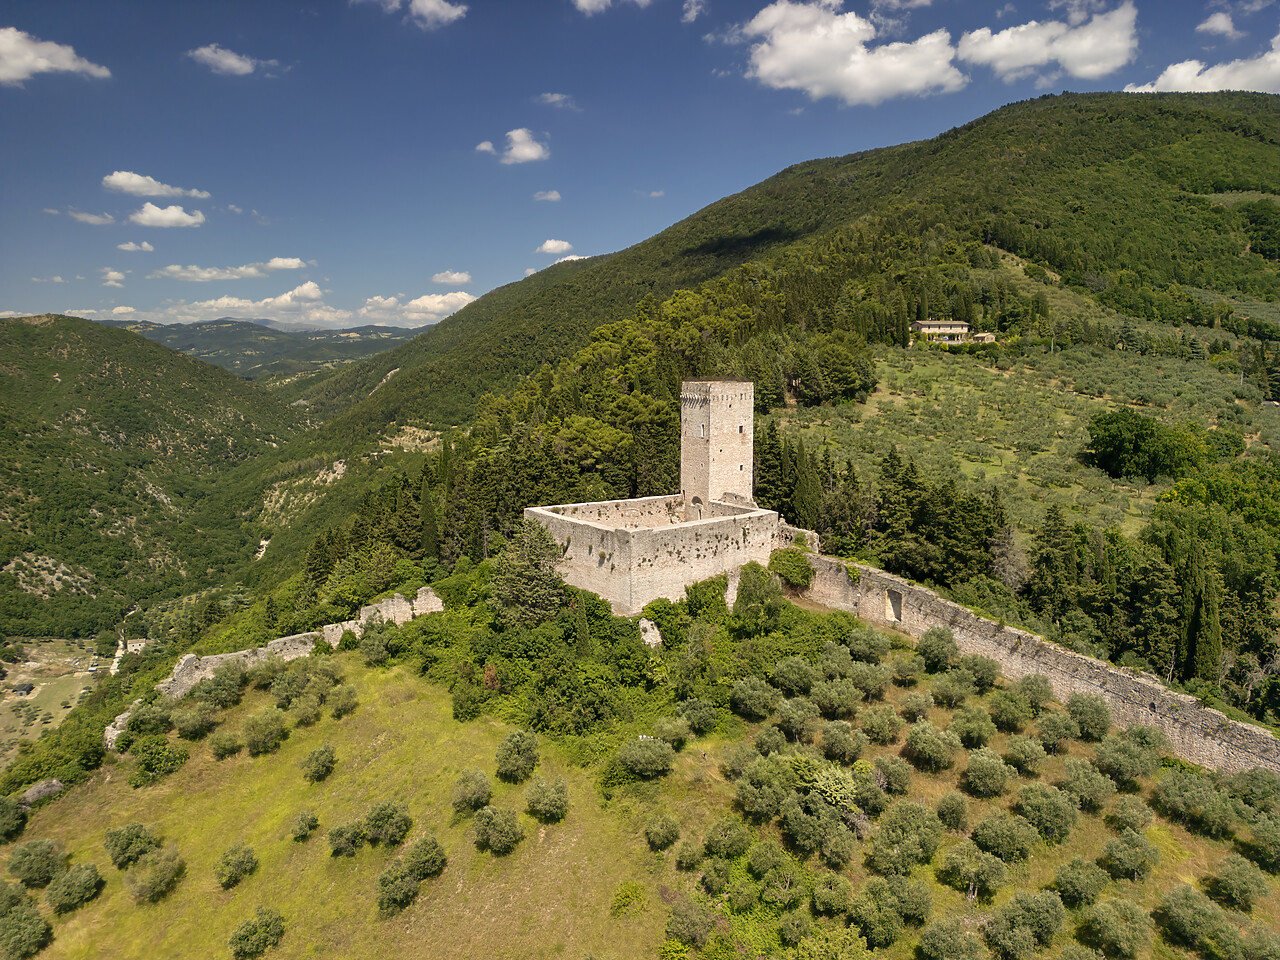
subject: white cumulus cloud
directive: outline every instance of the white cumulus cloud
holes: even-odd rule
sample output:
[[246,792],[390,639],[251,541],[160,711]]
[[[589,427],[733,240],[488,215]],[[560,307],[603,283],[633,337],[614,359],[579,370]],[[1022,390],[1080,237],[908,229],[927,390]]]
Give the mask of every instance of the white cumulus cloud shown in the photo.
[[432,275],[432,281],[438,284],[457,285],[470,283],[472,279],[471,274],[466,271],[462,271],[447,270]]
[[527,277],[534,275],[537,271],[537,268],[529,267],[531,268],[525,268],[524,272],[524,276]]
[[332,307],[324,302],[324,291],[313,281],[308,281],[287,292],[260,300],[224,296],[209,300],[189,302],[181,300],[169,303],[160,311],[139,317],[164,323],[191,323],[228,316],[281,319],[323,327],[339,327],[349,324],[353,315],[350,311]]
[[484,153],[495,154],[496,150],[493,143],[491,141],[485,140],[476,145],[475,150]]
[[801,90],[814,100],[832,96],[850,105],[874,105],[893,97],[957,91],[966,85],[968,79],[951,64],[956,54],[947,30],[939,30],[909,42],[871,44],[878,34],[875,24],[853,12],[842,12],[843,0],[815,0],[811,2],[776,0],[739,29],[743,37],[760,39],[751,49],[749,76],[772,88]]
[[351,0],[351,2],[373,2],[381,6],[384,12],[391,13],[404,8],[408,17],[423,29],[433,29],[447,25],[464,17],[468,9],[467,5],[440,0],[408,0],[407,4],[402,0]]
[[562,199],[559,191],[554,189],[547,191],[537,191],[533,196],[534,201],[558,202]]
[[154,271],[148,275],[148,279],[173,279],[194,282],[203,282],[265,277],[271,271],[303,269],[307,264],[299,258],[273,257],[268,261],[221,268],[204,268],[196,266],[169,265]]
[[1042,68],[1055,65],[1073,77],[1095,80],[1113,72],[1131,61],[1137,52],[1136,9],[1131,0],[1127,1],[1109,12],[1093,14],[1088,20],[1075,23],[1059,21],[1031,21],[994,33],[987,27],[964,34],[958,44],[958,56],[965,62],[990,66],[1003,81],[1010,82],[1026,78]]
[[573,249],[572,244],[566,241],[554,239],[548,239],[541,244],[534,252],[555,255],[566,254]]
[[707,0],[684,0],[682,12],[682,22],[687,23],[692,23],[705,11],[707,4]]
[[362,321],[383,324],[415,327],[434,323],[456,312],[477,298],[463,291],[455,291],[444,294],[427,294],[403,303],[395,296],[388,297],[376,296],[368,299],[358,313]]
[[194,210],[188,214],[181,205],[171,205],[163,209],[148,201],[142,208],[130,216],[130,221],[138,225],[154,227],[196,227],[205,222],[205,216],[200,210]]
[[238,54],[215,43],[187,51],[187,56],[207,67],[217,74],[233,76],[247,76],[262,68],[273,68],[279,66],[279,62],[273,59],[265,60]]
[[186,189],[165,184],[151,177],[128,171],[117,171],[103,177],[102,184],[106,189],[136,196],[151,197],[188,197],[200,199],[210,198],[210,192],[194,189]]
[[135,308],[128,306],[117,306],[112,309],[111,313],[116,316],[126,316],[136,312]]
[[18,86],[36,74],[58,72],[78,73],[101,79],[109,78],[111,74],[108,68],[91,62],[77,55],[73,47],[48,41],[42,41],[14,27],[0,28],[0,84]]
[[553,262],[557,264],[565,262],[588,259],[587,257],[575,254],[571,254],[559,258]]
[[116,249],[127,252],[153,252],[154,248],[150,243],[145,241],[138,243],[130,241],[123,243],[117,245]]
[[114,223],[114,218],[110,214],[104,213],[99,215],[73,210],[69,210],[68,215],[72,218],[80,222],[95,225],[104,225]]
[[1126,92],[1140,93],[1155,92],[1209,92],[1227,90],[1242,90],[1273,93],[1280,93],[1280,33],[1273,39],[1269,50],[1256,57],[1231,61],[1210,66],[1199,60],[1188,60],[1168,66],[1155,81],[1144,85],[1131,84],[1125,87]]
[[1212,14],[1196,27],[1197,32],[1219,35],[1231,40],[1241,39],[1245,34],[1236,28],[1229,12],[1220,11]]
[[100,273],[102,278],[102,285],[106,287],[122,288],[125,277],[124,273],[114,269],[105,267],[100,269]]
[[546,143],[539,142],[529,128],[517,128],[506,133],[507,145],[501,156],[500,162],[504,164],[516,164],[544,160],[550,158],[550,150]]

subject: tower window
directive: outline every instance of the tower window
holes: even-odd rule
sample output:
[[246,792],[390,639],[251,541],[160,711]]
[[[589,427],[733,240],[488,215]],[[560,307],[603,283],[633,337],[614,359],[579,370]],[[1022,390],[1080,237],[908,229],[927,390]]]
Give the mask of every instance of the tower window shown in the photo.
[[705,425],[699,425],[699,436],[700,438],[705,436]]
[[744,426],[739,424],[738,431],[740,434],[744,433]]

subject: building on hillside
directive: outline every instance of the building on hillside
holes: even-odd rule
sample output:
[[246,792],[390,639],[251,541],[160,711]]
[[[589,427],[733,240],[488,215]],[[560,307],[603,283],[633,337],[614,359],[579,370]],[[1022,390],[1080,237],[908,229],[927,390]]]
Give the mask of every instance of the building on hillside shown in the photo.
[[927,320],[913,322],[909,327],[917,339],[923,339],[929,341],[954,342],[961,342],[967,340],[970,334],[970,325],[966,322],[954,320]]
[[682,599],[687,585],[735,570],[751,561],[766,564],[773,550],[790,545],[799,534],[816,550],[817,535],[787,525],[777,512],[758,507],[752,498],[754,385],[750,382],[708,380],[684,382],[681,393],[681,492],[677,495],[526,508],[525,517],[543,523],[565,552],[560,571],[567,583],[599,594],[621,615],[637,615],[647,603],[657,598]]

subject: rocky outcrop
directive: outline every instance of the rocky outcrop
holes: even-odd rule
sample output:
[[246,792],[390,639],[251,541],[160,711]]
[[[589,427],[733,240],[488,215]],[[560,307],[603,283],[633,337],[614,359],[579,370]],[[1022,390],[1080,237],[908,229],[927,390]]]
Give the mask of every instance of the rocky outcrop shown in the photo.
[[60,794],[65,788],[65,783],[55,778],[49,778],[38,782],[27,789],[19,799],[19,805],[23,807],[29,807],[41,800]]

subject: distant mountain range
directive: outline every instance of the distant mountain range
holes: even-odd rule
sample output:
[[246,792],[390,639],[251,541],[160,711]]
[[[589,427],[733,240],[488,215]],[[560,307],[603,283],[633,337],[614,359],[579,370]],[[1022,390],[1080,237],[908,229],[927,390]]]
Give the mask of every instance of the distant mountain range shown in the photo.
[[263,318],[224,318],[192,324],[162,324],[133,320],[104,320],[105,325],[129,330],[148,339],[229,370],[244,378],[256,380],[272,380],[321,370],[363,360],[412,339],[419,331],[402,328],[367,325],[350,329],[334,330]]

